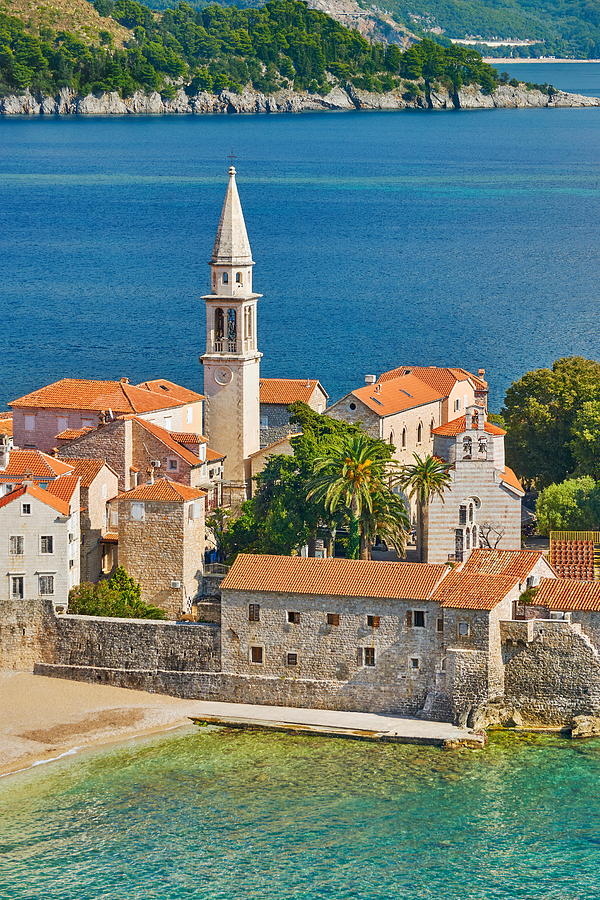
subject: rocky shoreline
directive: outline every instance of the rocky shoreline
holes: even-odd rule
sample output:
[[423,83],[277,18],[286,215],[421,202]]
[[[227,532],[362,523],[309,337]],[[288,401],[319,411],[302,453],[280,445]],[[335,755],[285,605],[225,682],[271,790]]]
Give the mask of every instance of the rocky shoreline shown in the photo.
[[401,90],[379,94],[337,85],[325,96],[289,90],[281,90],[272,94],[264,94],[248,89],[239,94],[223,91],[217,94],[202,92],[189,96],[181,87],[172,98],[167,98],[156,92],[147,93],[137,92],[130,97],[122,98],[115,92],[82,96],[67,88],[63,89],[55,96],[45,96],[27,91],[20,95],[10,95],[0,98],[0,115],[140,115],[280,113],[326,110],[414,110],[521,108],[561,108],[600,107],[600,98],[562,92],[550,95],[538,90],[530,90],[523,86],[500,85],[492,94],[486,94],[476,85],[470,85],[452,93],[444,88],[433,89],[412,100],[405,99]]

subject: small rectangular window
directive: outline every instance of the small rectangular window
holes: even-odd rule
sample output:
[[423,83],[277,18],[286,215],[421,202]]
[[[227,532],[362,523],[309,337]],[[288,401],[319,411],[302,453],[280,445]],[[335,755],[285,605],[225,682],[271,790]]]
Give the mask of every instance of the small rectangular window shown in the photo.
[[132,519],[139,521],[144,521],[145,517],[145,504],[142,502],[133,502],[131,505],[131,513]]
[[413,610],[413,627],[424,628],[425,626],[425,612],[421,610]]
[[54,594],[54,575],[39,575],[39,592],[41,596],[46,596]]
[[327,624],[331,626],[339,626],[340,622],[340,618],[339,614],[332,614],[330,612],[327,616]]
[[9,551],[11,555],[22,555],[24,551],[24,537],[19,535],[17,536],[10,536],[9,545]]
[[249,622],[260,622],[260,604],[249,604]]
[[367,626],[370,627],[376,628],[380,626],[380,616],[368,615],[367,618]]
[[24,576],[11,576],[11,595],[12,599],[23,599],[24,595]]
[[296,666],[298,663],[298,654],[295,652],[289,652],[286,657],[287,665],[290,666]]
[[175,459],[169,459],[168,462],[168,469],[171,471],[177,471],[178,467],[178,461]]
[[24,426],[26,431],[31,431],[35,430],[35,415],[27,415],[27,413],[24,417]]
[[470,624],[467,622],[458,622],[458,633],[459,637],[465,637],[469,636],[470,632]]
[[300,624],[300,613],[295,611],[288,611],[287,616],[288,623],[296,624]]
[[364,665],[367,667],[375,667],[375,649],[371,647],[364,647]]
[[40,538],[40,553],[46,555],[53,554],[53,535],[42,535]]
[[444,621],[442,617],[438,617],[440,618],[437,618],[437,632],[441,633],[442,632],[444,631]]
[[420,667],[420,660],[417,658],[411,658],[410,661],[410,669],[414,671],[419,669]]
[[31,515],[31,504],[29,503],[23,503],[21,506],[21,514],[24,515]]
[[256,664],[263,664],[263,646],[252,646],[250,649],[250,659],[251,663]]

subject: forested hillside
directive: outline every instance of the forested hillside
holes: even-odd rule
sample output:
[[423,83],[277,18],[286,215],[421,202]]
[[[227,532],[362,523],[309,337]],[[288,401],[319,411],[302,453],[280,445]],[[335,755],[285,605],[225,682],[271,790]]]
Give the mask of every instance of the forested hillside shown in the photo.
[[132,37],[123,49],[114,48],[108,31],[102,37],[103,46],[89,42],[64,30],[26,28],[23,20],[0,15],[0,91],[5,94],[29,89],[52,94],[62,87],[71,87],[79,93],[117,91],[125,97],[140,89],[174,93],[177,85],[185,85],[188,92],[229,90],[240,93],[247,84],[266,94],[283,87],[323,94],[330,91],[333,83],[347,83],[374,92],[388,91],[403,83],[401,79],[440,83],[458,90],[463,84],[477,83],[490,92],[498,82],[495,71],[473,50],[456,47],[445,48],[427,39],[403,52],[396,46],[371,43],[322,13],[312,10],[298,0],[272,0],[260,9],[242,9],[212,5],[199,10],[183,2],[159,15],[134,0],[96,0],[96,11],[130,30]]

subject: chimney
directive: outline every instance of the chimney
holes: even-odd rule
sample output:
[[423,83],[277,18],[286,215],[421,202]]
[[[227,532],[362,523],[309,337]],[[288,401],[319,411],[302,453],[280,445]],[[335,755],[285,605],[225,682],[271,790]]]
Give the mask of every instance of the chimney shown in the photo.
[[25,486],[33,484],[33,474],[31,470],[26,470],[23,474],[22,480],[22,484]]
[[151,485],[154,484],[154,467],[150,465],[147,469],[146,471],[148,476],[147,480],[147,484]]
[[479,368],[478,371],[478,376],[483,379],[485,378],[486,371],[485,368]]
[[120,383],[125,384],[129,384],[129,378],[127,377],[121,377],[120,379]]
[[366,375],[365,376],[365,385],[371,385],[376,383],[377,379],[376,375],[368,374]]
[[9,461],[10,452],[9,443],[9,439],[7,435],[0,435],[0,470],[3,470],[7,468]]

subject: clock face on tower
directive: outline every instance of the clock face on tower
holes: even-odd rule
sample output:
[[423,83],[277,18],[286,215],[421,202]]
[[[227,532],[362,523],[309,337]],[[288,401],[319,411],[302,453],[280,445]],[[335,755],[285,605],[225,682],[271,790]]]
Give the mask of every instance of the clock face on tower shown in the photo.
[[221,366],[217,368],[214,374],[214,378],[217,383],[221,385],[226,385],[230,383],[232,379],[233,375],[232,371],[229,367],[225,366]]

